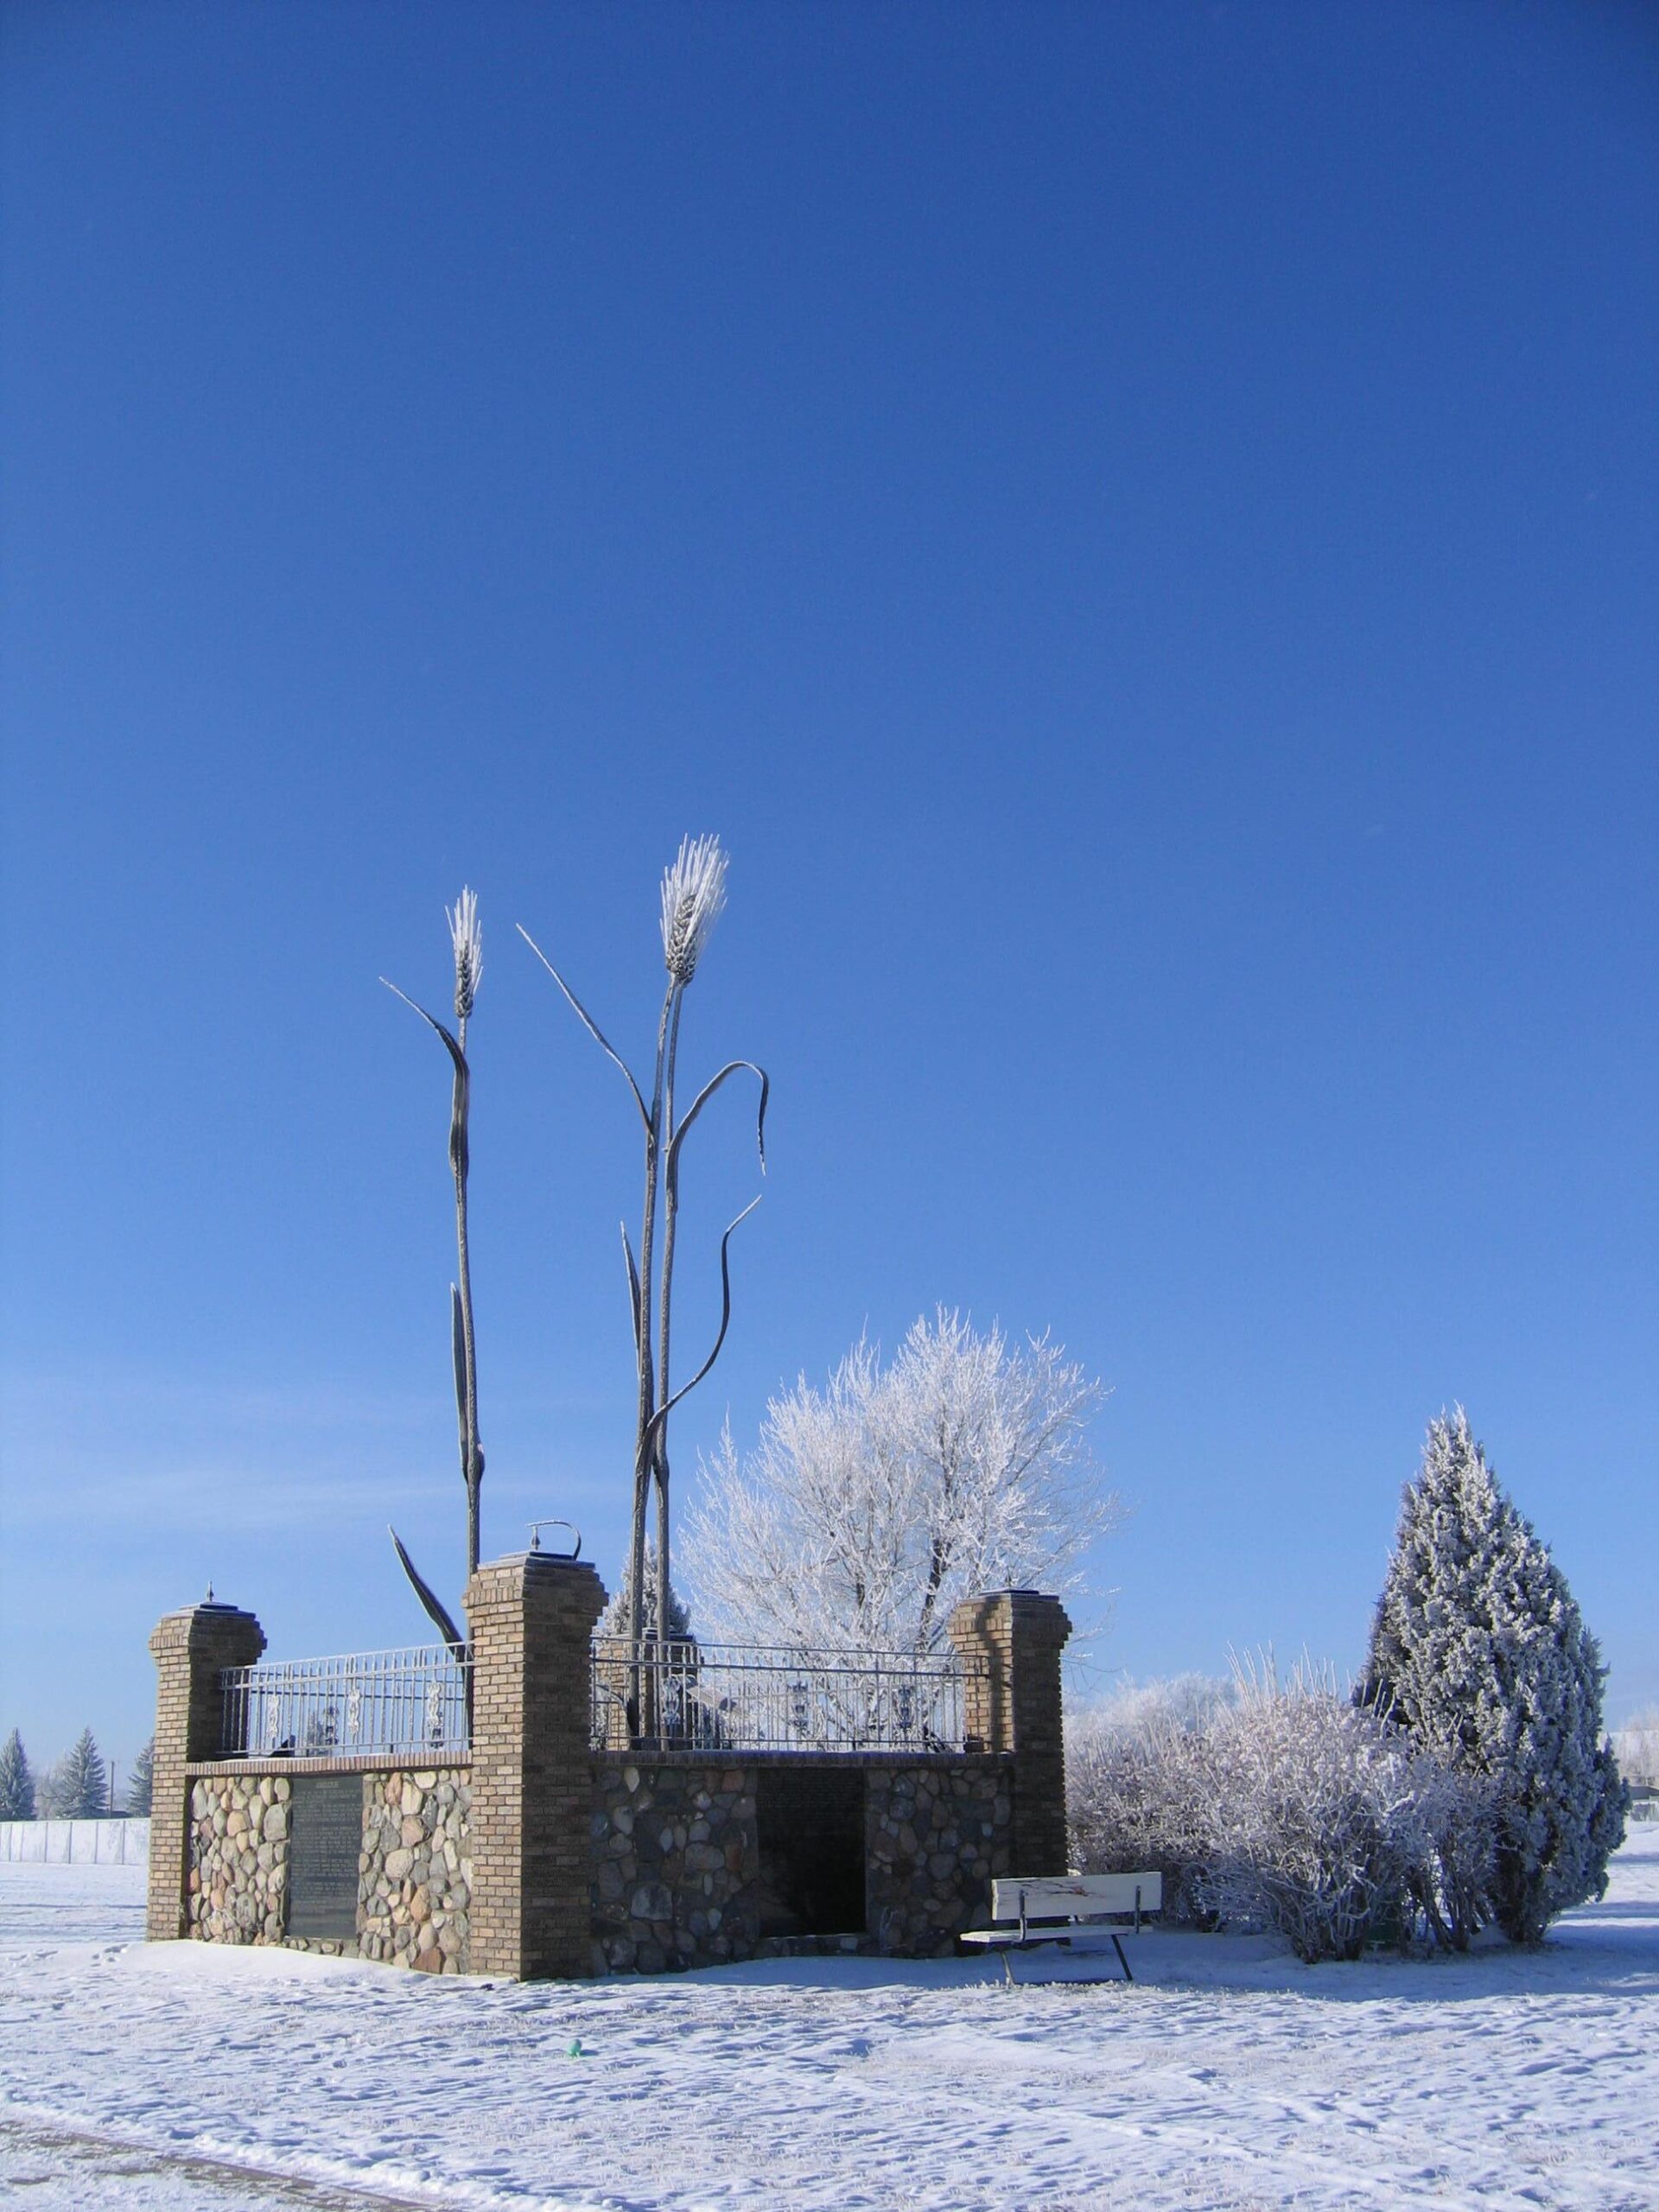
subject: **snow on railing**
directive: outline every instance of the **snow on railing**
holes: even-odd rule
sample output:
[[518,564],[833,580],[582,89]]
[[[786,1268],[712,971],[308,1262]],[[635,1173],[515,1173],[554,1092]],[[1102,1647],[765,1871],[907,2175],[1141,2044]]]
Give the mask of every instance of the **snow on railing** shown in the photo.
[[592,1741],[596,1749],[664,1748],[846,1752],[892,1751],[944,1752],[965,1748],[964,1667],[958,1656],[869,1650],[817,1652],[774,1647],[717,1645],[596,1637],[593,1647]]
[[223,1756],[229,1758],[346,1757],[361,1754],[464,1755],[468,1748],[468,1661],[442,1645],[236,1668],[221,1674]]

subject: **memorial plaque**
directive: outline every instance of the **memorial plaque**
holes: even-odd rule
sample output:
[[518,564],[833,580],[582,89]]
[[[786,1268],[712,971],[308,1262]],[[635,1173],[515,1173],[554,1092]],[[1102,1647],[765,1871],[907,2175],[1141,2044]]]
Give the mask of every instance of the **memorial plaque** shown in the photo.
[[356,1941],[359,1858],[362,1847],[364,1784],[361,1776],[296,1776],[290,1784],[287,1929],[289,1936]]

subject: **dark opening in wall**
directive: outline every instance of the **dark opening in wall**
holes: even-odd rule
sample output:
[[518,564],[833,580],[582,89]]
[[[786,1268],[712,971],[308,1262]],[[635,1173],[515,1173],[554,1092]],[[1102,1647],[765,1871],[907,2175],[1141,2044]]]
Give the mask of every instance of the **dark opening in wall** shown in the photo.
[[866,1929],[865,1879],[865,1777],[861,1770],[782,1765],[758,1770],[756,1805],[761,1889],[760,1932],[762,1937],[861,1934]]

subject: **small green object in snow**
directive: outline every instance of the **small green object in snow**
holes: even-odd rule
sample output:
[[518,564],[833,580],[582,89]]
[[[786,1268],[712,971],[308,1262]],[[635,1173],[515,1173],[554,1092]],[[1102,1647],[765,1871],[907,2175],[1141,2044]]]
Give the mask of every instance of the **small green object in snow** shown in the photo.
[[584,2055],[581,2038],[577,2037],[572,2038],[569,2046],[568,2056],[573,2058],[580,2057]]

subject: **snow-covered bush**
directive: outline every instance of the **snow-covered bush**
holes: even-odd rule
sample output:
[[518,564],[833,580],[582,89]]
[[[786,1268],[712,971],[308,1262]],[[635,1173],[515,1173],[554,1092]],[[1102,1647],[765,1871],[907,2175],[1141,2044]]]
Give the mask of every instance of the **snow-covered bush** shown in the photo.
[[1537,1942],[1554,1914],[1605,1890],[1607,1860],[1622,1837],[1627,1793],[1602,1734],[1600,1653],[1548,1550],[1500,1488],[1461,1408],[1430,1424],[1421,1473],[1404,1492],[1396,1548],[1376,1610],[1369,1657],[1356,1698],[1409,1730],[1418,1746],[1448,1768],[1484,1780],[1494,1792],[1497,1840],[1490,1886],[1491,1914],[1515,1942]]
[[1206,1732],[1207,1828],[1192,1891],[1226,1924],[1273,1929],[1305,1961],[1355,1958],[1373,1937],[1402,1932],[1414,1878],[1421,1878],[1432,1850],[1410,1749],[1384,1722],[1340,1695],[1327,1672],[1300,1665],[1281,1683],[1269,1661],[1239,1665],[1234,1700]]
[[1166,1681],[1127,1686],[1068,1722],[1066,1749],[1068,1813],[1072,1863],[1085,1873],[1152,1870],[1163,1875],[1165,1919],[1208,1918],[1189,1891],[1190,1878],[1204,1852],[1209,1783],[1205,1729],[1231,1694],[1227,1682],[1191,1673]]
[[1231,1683],[1193,1675],[1129,1688],[1077,1717],[1067,1730],[1067,1783],[1073,1862],[1084,1872],[1153,1869],[1164,1875],[1166,1917],[1274,1929],[1306,1960],[1356,1956],[1366,1942],[1385,1936],[1462,1946],[1480,1920],[1491,1884],[1495,1838],[1494,1793],[1485,1779],[1450,1770],[1371,1709],[1357,1710],[1328,1671],[1301,1663],[1281,1683],[1270,1659],[1236,1662]]
[[1414,1791],[1429,1848],[1410,1881],[1411,1901],[1420,1916],[1421,1932],[1435,1944],[1465,1950],[1472,1935],[1491,1918],[1491,1896],[1496,1861],[1499,1796],[1497,1786],[1487,1777],[1450,1766],[1413,1745]]

